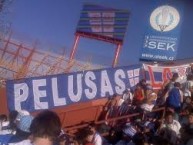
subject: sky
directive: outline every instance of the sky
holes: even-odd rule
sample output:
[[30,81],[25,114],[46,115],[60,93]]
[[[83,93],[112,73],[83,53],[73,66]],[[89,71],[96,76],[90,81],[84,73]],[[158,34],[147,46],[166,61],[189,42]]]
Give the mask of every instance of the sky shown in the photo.
[[[42,49],[51,51],[54,53],[65,53],[68,57],[74,42],[74,36],[78,22],[80,17],[80,13],[85,3],[91,3],[117,9],[124,9],[129,11],[130,15],[127,29],[119,59],[119,66],[139,63],[139,56],[144,40],[144,34],[146,31],[147,25],[149,21],[149,15],[152,11],[152,7],[156,5],[163,5],[172,3],[174,1],[183,1],[181,0],[14,0],[10,7],[10,12],[8,16],[11,23],[11,29],[13,32],[13,38],[27,43],[38,42],[38,49]],[[90,60],[94,63],[105,65],[111,65],[116,47],[116,45],[96,40],[85,38],[81,38],[78,46],[78,50],[75,58],[85,61]],[[181,18],[182,23],[180,35],[180,40],[178,50],[177,59],[193,58],[193,40],[192,42],[193,34],[193,2],[190,0],[184,0],[184,10],[182,20]]]

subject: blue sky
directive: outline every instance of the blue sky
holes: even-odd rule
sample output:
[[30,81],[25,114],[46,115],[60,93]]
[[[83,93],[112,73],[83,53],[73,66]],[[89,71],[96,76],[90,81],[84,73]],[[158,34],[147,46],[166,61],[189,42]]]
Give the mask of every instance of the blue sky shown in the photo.
[[[169,4],[174,1],[181,1],[179,0],[15,0],[12,4],[10,8],[9,20],[12,23],[13,37],[19,40],[24,42],[31,43],[38,39],[38,48],[44,49],[48,49],[56,53],[64,52],[68,56],[73,45],[74,37],[75,32],[78,21],[80,17],[80,13],[82,9],[84,3],[88,2],[118,9],[124,9],[129,10],[130,16],[127,30],[120,56],[118,66],[125,65],[135,64],[139,63],[139,55],[141,48],[143,45],[143,40],[147,25],[150,11],[152,11],[152,5],[160,5]],[[116,46],[111,44],[99,41],[83,38],[81,38],[78,48],[78,53],[75,57],[85,60],[91,59],[92,62],[106,65],[111,65],[113,59],[114,53]],[[184,14],[182,20],[182,24],[177,58],[181,59],[193,57],[193,40],[192,42],[193,34],[193,18],[193,2],[190,0],[184,0]]]

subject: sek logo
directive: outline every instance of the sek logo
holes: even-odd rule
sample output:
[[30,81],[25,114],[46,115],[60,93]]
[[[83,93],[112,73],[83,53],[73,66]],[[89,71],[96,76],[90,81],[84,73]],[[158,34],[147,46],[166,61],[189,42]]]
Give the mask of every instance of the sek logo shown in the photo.
[[162,6],[161,6],[155,9],[151,14],[150,19],[150,23],[153,29],[157,30],[158,31],[165,32],[173,30],[175,28],[176,28],[180,21],[180,15],[176,8],[166,5]]
[[162,42],[152,41],[150,41],[146,43],[145,46],[146,48],[155,49],[162,50],[171,51],[175,52],[175,49],[176,43]]

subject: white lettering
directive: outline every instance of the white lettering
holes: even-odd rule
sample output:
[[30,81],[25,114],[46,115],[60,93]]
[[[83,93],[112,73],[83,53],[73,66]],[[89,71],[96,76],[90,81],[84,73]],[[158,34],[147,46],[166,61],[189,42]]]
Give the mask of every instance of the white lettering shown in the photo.
[[14,84],[14,99],[15,109],[17,110],[21,110],[21,103],[24,102],[27,98],[29,94],[29,88],[27,84],[25,83],[21,83],[19,84]]
[[167,46],[167,50],[172,49],[170,50],[175,51],[174,47],[175,45],[175,43],[172,44],[168,43]]
[[157,48],[156,47],[156,42],[152,41],[151,41],[147,44],[149,44],[148,47],[148,48],[153,49]]
[[59,106],[66,105],[66,99],[64,98],[59,98],[58,91],[58,89],[57,78],[52,78],[52,88],[53,98],[54,106]]
[[97,92],[97,88],[95,83],[92,81],[96,79],[95,74],[92,72],[90,71],[86,73],[85,76],[85,81],[86,85],[91,89],[85,89],[85,93],[87,98],[90,99],[96,98],[95,97]]
[[159,42],[157,45],[157,49],[164,50],[165,50],[166,43]]
[[112,85],[111,84],[106,70],[105,70],[101,72],[101,97],[105,97],[107,92],[108,93],[110,94],[108,95],[113,95],[114,93],[113,92]]
[[173,43],[159,42],[154,41],[150,41],[149,40],[148,45],[147,47],[151,49],[168,50],[166,51],[172,50],[170,51],[175,51],[175,50],[174,46],[177,44]]
[[[73,75],[68,76],[68,94],[71,100],[71,101],[76,102],[77,102],[81,99],[82,93],[82,74],[77,74],[77,82],[75,85],[73,82]],[[75,86],[77,90],[77,92],[75,95],[74,90]]]
[[120,69],[116,71],[115,74],[115,79],[114,77],[115,80],[115,84],[116,82],[117,86],[115,86],[115,90],[117,94],[121,95],[125,89],[126,89],[125,84],[123,80],[120,78],[126,78],[124,71],[121,69]]
[[34,101],[34,105],[35,109],[48,109],[48,102],[42,102],[41,103],[40,98],[46,97],[47,95],[46,91],[44,90],[39,90],[39,87],[46,86],[46,79],[42,79],[38,80],[34,80],[32,81],[33,89]]

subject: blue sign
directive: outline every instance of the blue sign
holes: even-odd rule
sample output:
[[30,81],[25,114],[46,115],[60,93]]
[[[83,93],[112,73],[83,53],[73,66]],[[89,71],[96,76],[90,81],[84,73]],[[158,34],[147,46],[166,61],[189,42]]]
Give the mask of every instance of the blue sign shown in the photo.
[[126,10],[120,10],[109,8],[104,7],[96,5],[90,4],[85,4],[81,13],[80,19],[78,23],[77,29],[76,31],[80,33],[84,33],[86,35],[91,35],[94,37],[104,36],[104,37],[113,39],[118,40],[121,42],[123,41],[125,33],[127,29],[128,22],[129,16],[129,12]]
[[144,42],[140,56],[140,59],[144,60],[163,61],[172,61],[176,59],[178,48],[180,36],[180,29],[182,20],[182,3],[174,3],[176,4],[168,5],[156,6],[151,12],[149,19],[149,24],[146,33],[145,32]]
[[113,96],[115,94],[121,95],[125,89],[129,87],[131,88],[135,86],[139,82],[140,76],[140,71],[141,65],[134,65],[134,66],[104,69],[91,71],[86,71],[67,74],[62,74],[46,76],[40,77],[28,78],[20,80],[11,80],[7,81],[6,85],[8,102],[8,106],[10,110],[27,110],[31,112],[34,111],[44,109],[49,109],[54,108],[60,106],[64,106],[69,105],[74,103],[83,102],[96,99]]

